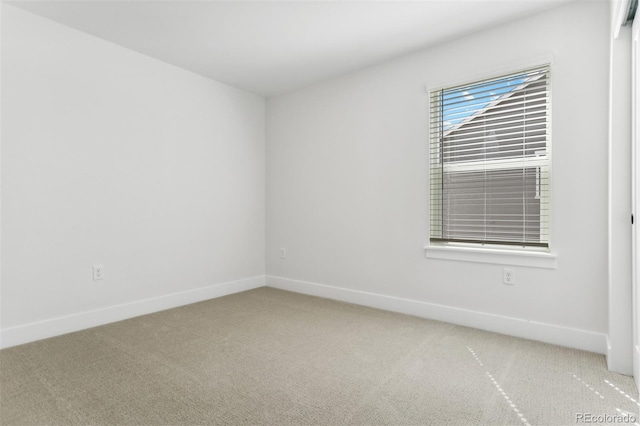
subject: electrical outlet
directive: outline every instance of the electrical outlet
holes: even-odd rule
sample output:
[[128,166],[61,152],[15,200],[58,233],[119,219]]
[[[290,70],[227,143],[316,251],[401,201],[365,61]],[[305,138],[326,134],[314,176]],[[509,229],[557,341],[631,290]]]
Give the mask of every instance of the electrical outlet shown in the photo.
[[504,270],[503,268],[503,283],[507,285],[511,285],[515,284],[515,274],[514,270],[509,268],[505,268]]
[[285,248],[281,248],[280,251],[280,259],[286,259],[286,250]]
[[100,280],[104,279],[104,266],[102,265],[93,265],[93,280]]

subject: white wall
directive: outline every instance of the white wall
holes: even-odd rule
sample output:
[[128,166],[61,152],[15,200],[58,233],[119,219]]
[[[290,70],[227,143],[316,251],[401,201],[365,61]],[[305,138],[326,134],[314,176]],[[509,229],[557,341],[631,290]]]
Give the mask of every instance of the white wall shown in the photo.
[[[547,12],[269,100],[267,114],[266,263],[268,284],[601,352],[606,352],[605,335],[608,331],[607,288],[607,172],[609,27],[606,2],[578,2]],[[265,269],[265,127],[263,99],[190,73],[8,6],[2,5],[2,231],[1,345],[6,346],[263,284]],[[516,267],[516,286],[502,285],[502,264],[425,259],[423,247],[428,243],[427,94],[424,87],[467,80],[553,53],[553,142],[552,247],[558,257],[557,268]],[[105,264],[106,280],[91,281],[91,264]],[[287,259],[280,259],[280,248],[287,249]]]
[[[320,83],[299,91],[267,100],[267,283],[279,287],[373,305],[601,352],[606,352],[607,312],[607,176],[609,11],[607,2],[575,2],[554,10],[434,47],[404,58]],[[428,97],[424,86],[461,82],[505,67],[552,54],[554,58],[552,69],[552,152],[552,247],[557,256],[557,268],[516,267],[516,285],[502,285],[502,265],[425,258],[423,247],[428,243],[428,119]],[[287,249],[287,259],[280,259],[280,248]]]
[[[632,209],[631,204],[631,46],[631,30],[629,26],[622,27],[615,31],[618,25],[613,25],[610,40],[610,127],[609,144],[609,197],[608,201],[609,211],[609,254],[608,335],[607,362],[609,370],[631,375],[633,371],[632,306],[632,272],[631,243],[632,227],[630,217]],[[612,6],[612,16],[617,17],[617,11]],[[618,36],[614,39],[614,32],[618,32]]]
[[[7,346],[242,289],[264,284],[265,135],[265,99],[212,81],[4,4],[2,18],[2,345]],[[106,279],[92,282],[92,264],[104,264]]]

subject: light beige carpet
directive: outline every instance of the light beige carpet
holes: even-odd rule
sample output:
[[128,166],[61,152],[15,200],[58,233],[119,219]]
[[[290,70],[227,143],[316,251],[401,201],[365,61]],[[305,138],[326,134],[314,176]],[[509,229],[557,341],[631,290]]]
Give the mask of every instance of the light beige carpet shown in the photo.
[[586,423],[586,419],[612,421],[631,412],[638,424],[638,393],[631,378],[607,371],[604,357],[600,355],[268,288],[253,290],[0,351],[0,424],[31,425],[41,424],[184,425],[198,424],[305,425],[385,424],[390,425],[553,425]]

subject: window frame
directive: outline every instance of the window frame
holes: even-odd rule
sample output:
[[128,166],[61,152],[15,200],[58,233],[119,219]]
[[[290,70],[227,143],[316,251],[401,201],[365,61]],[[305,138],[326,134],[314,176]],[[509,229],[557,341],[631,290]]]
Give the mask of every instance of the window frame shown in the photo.
[[[503,244],[473,242],[431,241],[433,226],[442,226],[442,219],[434,215],[441,214],[442,210],[433,204],[431,193],[434,185],[440,185],[432,179],[432,165],[429,159],[428,180],[429,206],[428,211],[427,230],[428,244],[424,247],[427,258],[471,261],[550,268],[557,268],[557,254],[552,251],[552,212],[550,208],[552,194],[551,185],[546,187],[547,194],[541,198],[540,210],[547,209],[547,214],[541,214],[540,227],[546,231],[546,247],[507,243]],[[530,69],[547,67],[551,74],[554,54],[548,54],[481,73],[476,73],[467,77],[439,84],[427,85],[426,90],[428,94],[428,117],[431,117],[432,108],[431,93],[456,87],[510,75]],[[552,122],[551,99],[548,104],[547,127],[549,131],[546,143],[546,154],[542,158],[534,157],[523,160],[540,171],[539,178],[551,179],[552,159],[551,136]],[[446,165],[450,169],[471,171],[475,167],[485,170],[487,162],[499,168],[504,160],[497,159],[484,162],[481,166],[472,162]],[[428,155],[431,156],[431,119],[429,118],[427,127]],[[552,79],[549,75],[548,84],[550,94],[552,90]]]

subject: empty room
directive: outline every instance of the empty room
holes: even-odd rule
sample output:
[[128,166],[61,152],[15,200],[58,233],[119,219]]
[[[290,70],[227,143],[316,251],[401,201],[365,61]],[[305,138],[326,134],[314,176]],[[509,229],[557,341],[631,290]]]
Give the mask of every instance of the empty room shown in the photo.
[[640,424],[640,343],[637,209],[640,193],[638,0],[269,1],[5,0],[0,1],[0,179],[0,425],[523,425]]

